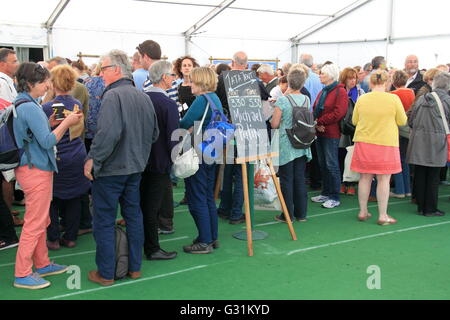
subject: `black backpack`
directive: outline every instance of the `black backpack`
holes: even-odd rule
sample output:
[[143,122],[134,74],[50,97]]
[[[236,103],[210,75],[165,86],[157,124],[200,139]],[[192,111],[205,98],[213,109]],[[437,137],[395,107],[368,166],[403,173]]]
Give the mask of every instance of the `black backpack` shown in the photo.
[[128,258],[128,244],[127,235],[125,231],[119,226],[115,226],[115,264],[115,275],[114,279],[116,280],[121,279],[127,276],[128,272],[128,267],[129,263]]
[[309,107],[309,99],[305,97],[305,102],[301,107],[297,105],[293,98],[288,95],[286,96],[289,101],[292,107],[292,129],[286,129],[287,134],[293,148],[298,149],[305,149],[309,148],[316,138],[316,122],[312,113]]
[[353,137],[356,129],[357,128],[353,125],[352,120],[353,112],[355,104],[351,98],[349,98],[348,106],[346,114],[341,120],[339,123],[341,134],[346,135]]
[[24,149],[20,149],[17,144],[16,141],[13,128],[13,123],[15,115],[15,110],[22,104],[31,101],[25,100],[21,100],[1,111],[0,112],[0,171],[7,171],[15,168],[19,166],[22,153],[25,152],[29,162],[31,158],[28,148],[28,143],[31,142],[32,134],[29,128],[27,132],[27,137],[24,141]]

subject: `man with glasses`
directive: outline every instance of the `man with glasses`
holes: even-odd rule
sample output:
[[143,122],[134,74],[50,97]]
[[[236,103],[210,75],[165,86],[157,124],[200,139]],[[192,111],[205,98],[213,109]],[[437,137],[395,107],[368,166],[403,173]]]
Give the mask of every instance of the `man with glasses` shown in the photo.
[[419,64],[418,57],[414,55],[410,55],[406,57],[405,62],[405,71],[408,75],[409,79],[407,80],[406,87],[411,89],[414,90],[415,94],[426,84],[423,80],[423,77],[419,69]]
[[97,246],[96,259],[98,270],[90,271],[88,276],[89,280],[105,287],[114,284],[115,270],[115,231],[114,227],[119,201],[121,208],[121,213],[126,222],[129,253],[129,271],[128,276],[132,279],[139,279],[142,257],[142,248],[144,241],[143,218],[140,205],[139,187],[142,173],[146,167],[153,143],[157,140],[159,133],[155,111],[151,99],[144,93],[133,86],[131,71],[131,66],[126,53],[118,50],[113,50],[101,58],[101,75],[104,80],[106,87],[102,97],[102,101],[98,119],[97,132],[93,140],[84,169],[85,176],[93,182],[92,186],[93,206],[94,210],[93,221],[93,231]]

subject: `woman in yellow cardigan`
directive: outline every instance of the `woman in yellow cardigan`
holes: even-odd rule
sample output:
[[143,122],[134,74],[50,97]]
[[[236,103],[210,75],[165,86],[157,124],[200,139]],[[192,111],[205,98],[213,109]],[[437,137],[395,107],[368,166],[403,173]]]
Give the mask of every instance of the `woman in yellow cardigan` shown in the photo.
[[391,175],[402,171],[400,159],[398,126],[404,126],[407,122],[407,118],[401,102],[398,96],[386,93],[386,83],[389,75],[384,71],[379,71],[372,74],[370,78],[370,85],[372,92],[364,95],[359,98],[355,106],[352,121],[356,128],[354,137],[355,147],[350,169],[361,174],[358,191],[360,210],[358,217],[359,221],[365,221],[372,216],[368,211],[367,205],[371,183],[375,175],[377,179],[377,195],[379,216],[378,224],[383,226],[396,223],[398,221],[387,214],[387,208],[389,196]]

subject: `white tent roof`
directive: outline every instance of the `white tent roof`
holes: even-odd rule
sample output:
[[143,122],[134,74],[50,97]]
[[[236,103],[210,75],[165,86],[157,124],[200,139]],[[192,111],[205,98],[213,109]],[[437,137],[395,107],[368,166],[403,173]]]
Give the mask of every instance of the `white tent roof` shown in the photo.
[[401,67],[406,54],[416,53],[421,60],[421,66],[430,68],[437,64],[450,62],[450,26],[446,19],[450,11],[450,2],[439,0],[341,0],[288,1],[284,0],[176,0],[170,1],[132,0],[15,0],[8,2],[7,8],[0,11],[0,45],[49,47],[48,56],[61,55],[74,59],[78,53],[100,55],[114,48],[122,49],[132,56],[137,44],[147,39],[154,39],[160,43],[164,54],[172,60],[188,52],[203,63],[207,63],[209,57],[220,58],[230,58],[235,51],[245,50],[251,59],[279,59],[281,63],[296,60],[299,52],[311,52],[317,61],[334,60],[342,66],[362,64],[369,61],[375,55],[386,55],[391,65]]

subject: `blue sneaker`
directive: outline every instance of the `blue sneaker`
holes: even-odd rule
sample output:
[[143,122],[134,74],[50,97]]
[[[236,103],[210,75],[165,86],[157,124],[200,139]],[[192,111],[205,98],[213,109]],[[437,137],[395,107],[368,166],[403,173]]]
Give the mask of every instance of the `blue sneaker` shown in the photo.
[[17,288],[34,289],[40,289],[48,287],[51,283],[48,281],[44,279],[42,279],[38,273],[33,273],[26,277],[16,277],[13,286]]
[[52,263],[51,262],[48,266],[41,268],[36,269],[36,272],[42,277],[64,273],[67,271],[68,267],[68,266],[63,265],[59,265]]

